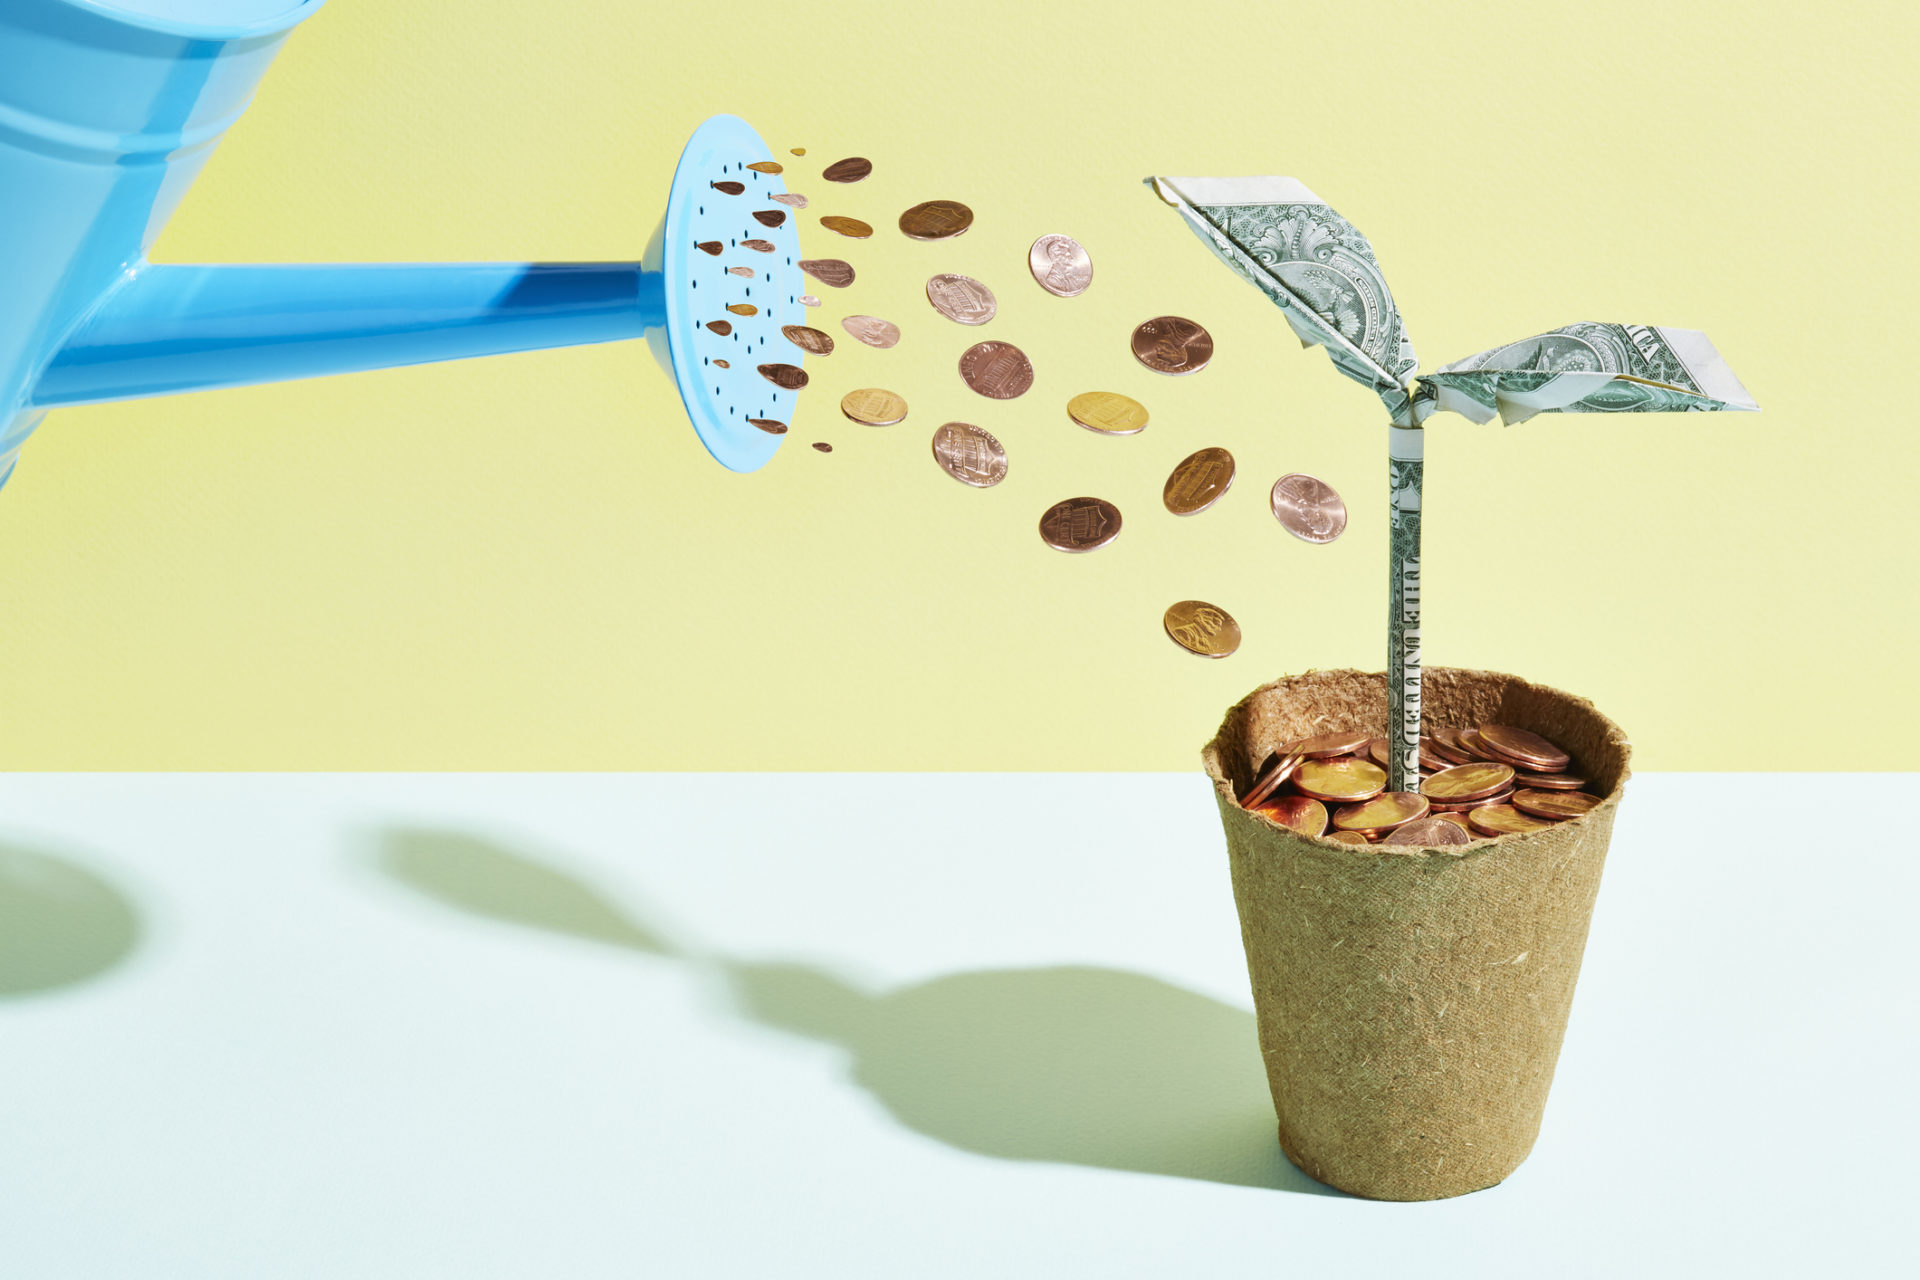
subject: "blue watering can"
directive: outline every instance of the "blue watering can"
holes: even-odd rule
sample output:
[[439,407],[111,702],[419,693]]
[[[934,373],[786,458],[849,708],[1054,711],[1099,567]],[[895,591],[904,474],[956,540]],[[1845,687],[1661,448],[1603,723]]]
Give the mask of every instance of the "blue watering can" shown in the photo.
[[286,37],[322,0],[0,0],[0,485],[11,475],[22,444],[51,408],[557,346],[644,337],[677,386],[698,436],[718,461],[739,472],[760,468],[776,450],[796,394],[757,372],[760,364],[802,364],[803,354],[779,332],[804,317],[797,234],[777,174],[746,167],[771,160],[755,130],[737,117],[717,116],[699,126],[679,160],[661,222],[640,261],[592,263],[181,265],[148,263],[146,253],[221,136],[238,118]]

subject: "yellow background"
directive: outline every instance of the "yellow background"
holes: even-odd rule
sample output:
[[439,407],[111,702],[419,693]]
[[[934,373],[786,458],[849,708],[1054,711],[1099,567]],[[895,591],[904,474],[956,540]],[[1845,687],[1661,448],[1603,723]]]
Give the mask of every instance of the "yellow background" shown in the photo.
[[[654,225],[683,139],[705,115],[732,110],[755,124],[814,205],[800,218],[806,251],[854,260],[861,278],[814,315],[881,314],[907,332],[891,352],[850,342],[819,361],[787,445],[761,474],[731,475],[706,458],[642,343],[570,349],[59,412],[42,425],[0,501],[0,762],[9,769],[1187,769],[1229,702],[1277,673],[1384,660],[1384,416],[1139,185],[1145,174],[1289,173],[1310,185],[1371,237],[1426,367],[1577,319],[1704,328],[1766,410],[1759,415],[1544,418],[1512,430],[1443,417],[1428,431],[1426,661],[1510,670],[1590,696],[1630,731],[1642,769],[1915,769],[1914,626],[1915,121],[1912,6],[1696,5],[771,4],[334,0],[297,32],[155,249],[162,262],[636,258]],[[1320,475],[1347,497],[1350,531],[1326,548],[1296,542],[1266,512],[1266,487],[1293,469]],[[1130,327],[1163,311],[1200,319],[1218,343],[1213,366],[1184,380],[1152,376],[1128,356]],[[934,468],[927,438],[946,419],[978,422],[1007,444],[1012,475],[993,491],[966,490]],[[1116,500],[1128,521],[1116,544],[1088,557],[1053,553],[1034,532],[1045,506],[1081,492]],[[1218,508],[1184,521],[1159,508],[1162,479],[1186,452],[1215,443],[1234,450],[1241,475]],[[1017,341],[1040,371],[1026,398],[988,403],[961,387],[952,362],[979,337]],[[1183,655],[1161,633],[1163,607],[1188,596],[1226,605],[1246,630],[1241,653],[1218,663]],[[1026,275],[1026,245],[1052,230],[1081,238],[1097,267],[1086,296],[1052,299]],[[940,269],[976,274],[999,293],[1000,317],[976,332],[933,314],[920,285]],[[1142,436],[1103,439],[1066,422],[1065,399],[1097,387],[1137,396],[1155,416]],[[899,209],[932,196],[964,199],[979,219],[960,241],[912,244],[891,230]],[[891,386],[913,406],[904,425],[874,430],[839,419],[838,396],[857,385]],[[818,167],[848,153],[872,157],[875,176],[853,188],[818,182]],[[833,238],[814,219],[838,211],[882,228],[871,244]]]

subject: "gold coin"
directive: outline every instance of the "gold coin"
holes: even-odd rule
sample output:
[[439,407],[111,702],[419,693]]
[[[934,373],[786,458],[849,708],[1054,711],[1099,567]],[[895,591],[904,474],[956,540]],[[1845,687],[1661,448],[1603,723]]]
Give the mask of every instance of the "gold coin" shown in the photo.
[[862,157],[850,157],[834,162],[825,169],[822,176],[825,180],[838,183],[852,183],[862,181],[872,173],[871,161]]
[[1205,657],[1220,658],[1232,654],[1241,644],[1241,631],[1236,621],[1222,608],[1202,601],[1186,600],[1169,607],[1163,615],[1163,625],[1169,637],[1186,651]]
[[1105,546],[1114,540],[1121,528],[1121,512],[1110,501],[1089,497],[1080,497],[1062,501],[1049,508],[1040,518],[1039,531],[1047,545],[1064,552],[1088,552]]
[[806,147],[795,147],[790,149],[790,154],[797,156],[804,156],[806,153]]
[[997,311],[997,302],[991,290],[979,281],[964,275],[944,273],[929,277],[925,287],[926,295],[931,305],[944,316],[967,327],[983,325],[993,319]]
[[1420,791],[1431,800],[1443,803],[1461,803],[1478,799],[1498,792],[1512,783],[1514,772],[1510,766],[1482,762],[1444,769],[1421,782]]
[[1569,792],[1526,789],[1518,791],[1512,796],[1512,804],[1521,811],[1536,817],[1561,820],[1582,816],[1601,804],[1600,798],[1584,792]]
[[861,388],[846,393],[841,400],[841,408],[844,415],[854,421],[873,426],[885,426],[897,424],[907,416],[908,406],[904,399],[896,393],[880,388]]
[[784,422],[778,420],[759,418],[749,418],[747,422],[759,429],[773,435],[784,435],[788,430],[788,425]]
[[970,227],[974,219],[973,211],[966,205],[957,201],[940,199],[917,204],[900,215],[898,222],[900,230],[910,238],[926,241],[945,239],[960,236]]
[[1328,823],[1328,811],[1319,801],[1303,796],[1287,796],[1269,802],[1258,807],[1255,812],[1306,837],[1317,838],[1325,834]]
[[1384,838],[1382,844],[1397,846],[1440,847],[1471,844],[1474,838],[1471,832],[1442,816],[1429,816],[1400,826]]
[[1364,847],[1371,843],[1363,834],[1353,831],[1335,831],[1325,837],[1329,841],[1339,844]]
[[1363,831],[1384,831],[1427,816],[1430,806],[1426,798],[1414,793],[1386,791],[1364,802],[1344,806],[1333,813],[1332,824],[1339,829]]
[[1295,786],[1301,793],[1326,802],[1355,803],[1371,799],[1385,790],[1387,778],[1386,772],[1370,762],[1350,757],[1341,757],[1333,759],[1308,759],[1301,765],[1294,778]]
[[810,327],[797,325],[783,325],[782,332],[787,339],[811,354],[824,356],[832,353],[834,349],[834,341],[827,333]]
[[1009,343],[989,341],[976,344],[963,352],[958,363],[960,375],[970,389],[983,396],[999,400],[1018,398],[1031,388],[1034,377],[1033,366],[1023,351]]
[[783,172],[783,166],[777,162],[768,160],[746,164],[747,169],[767,174],[778,174]]
[[808,199],[804,194],[782,192],[771,194],[768,198],[775,202],[792,208],[801,209],[808,207]]
[[803,259],[798,264],[803,272],[830,287],[843,288],[851,284],[855,278],[855,272],[851,264],[839,259]]
[[1529,769],[1540,772],[1555,773],[1567,768],[1571,763],[1570,755],[1545,738],[1514,726],[1490,724],[1479,726],[1477,732],[1485,745],[1510,760],[1516,760]]
[[971,424],[950,421],[937,429],[932,440],[932,452],[937,463],[949,476],[967,485],[983,488],[997,484],[1007,476],[1008,464],[1005,450],[993,435]]
[[1161,316],[1138,325],[1131,336],[1131,348],[1138,361],[1149,369],[1162,374],[1180,375],[1199,371],[1208,364],[1213,354],[1213,342],[1209,333],[1195,322],[1176,316]]
[[851,238],[868,238],[874,233],[871,225],[858,219],[836,215],[825,215],[820,218],[821,224],[827,229]]
[[1030,272],[1043,289],[1057,297],[1073,297],[1085,292],[1091,281],[1093,270],[1089,255],[1081,245],[1070,237],[1059,234],[1048,234],[1038,238],[1030,248],[1029,257]]
[[758,372],[768,380],[786,390],[798,390],[808,385],[809,378],[803,369],[790,364],[780,363],[766,363],[758,366]]
[[1479,833],[1490,836],[1525,832],[1545,829],[1552,824],[1529,816],[1508,803],[1474,808],[1466,814],[1472,828]]
[[1163,489],[1163,503],[1168,511],[1179,516],[1195,514],[1208,508],[1229,490],[1235,475],[1235,464],[1232,454],[1224,448],[1210,447],[1195,452],[1178,464],[1170,475]]
[[1122,394],[1104,391],[1092,391],[1075,396],[1068,402],[1067,411],[1072,420],[1086,429],[1109,435],[1128,435],[1140,433],[1148,423],[1148,411],[1138,402]]
[[1316,544],[1330,543],[1341,535],[1347,525],[1347,513],[1343,500],[1331,487],[1314,477],[1297,473],[1284,476],[1275,482],[1269,498],[1272,513],[1287,531],[1304,541]]
[[1364,732],[1338,731],[1315,735],[1295,740],[1288,744],[1285,750],[1312,758],[1328,759],[1346,755],[1361,750],[1370,739]]
[[758,313],[758,308],[752,304],[738,303],[740,304],[728,304],[725,309],[733,314],[741,316],[751,316]]
[[876,317],[864,315],[846,316],[841,323],[846,332],[864,344],[885,350],[894,346],[900,341],[901,332],[897,325]]

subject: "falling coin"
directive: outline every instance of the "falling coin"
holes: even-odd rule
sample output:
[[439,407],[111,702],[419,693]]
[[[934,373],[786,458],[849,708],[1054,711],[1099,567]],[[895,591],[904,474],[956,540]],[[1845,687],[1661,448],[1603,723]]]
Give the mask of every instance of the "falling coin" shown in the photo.
[[1589,812],[1602,802],[1599,798],[1583,792],[1559,792],[1528,789],[1515,792],[1512,801],[1513,807],[1533,816],[1558,820],[1579,817]]
[[823,453],[829,453],[833,452],[831,444],[823,442],[814,442],[810,447],[817,451]]
[[898,220],[899,229],[910,238],[925,241],[953,238],[963,234],[971,225],[974,219],[973,211],[967,205],[953,200],[938,199],[917,204],[901,214]]
[[1067,412],[1072,420],[1086,429],[1108,435],[1133,435],[1143,430],[1149,419],[1148,411],[1137,401],[1115,392],[1095,391],[1074,396],[1068,403]]
[[1387,791],[1364,802],[1342,807],[1332,816],[1332,825],[1339,829],[1365,831],[1384,831],[1427,816],[1431,804],[1426,798],[1413,793]]
[[1073,238],[1059,234],[1047,234],[1037,239],[1030,248],[1029,257],[1030,272],[1043,289],[1057,297],[1073,297],[1085,292],[1092,279],[1092,265],[1086,250]]
[[853,183],[861,181],[872,173],[871,161],[862,157],[850,157],[834,162],[825,169],[822,176],[825,180],[838,183]]
[[790,149],[790,154],[797,156],[804,156],[806,153],[806,147],[796,147]]
[[1340,757],[1329,760],[1309,759],[1302,764],[1295,776],[1295,786],[1301,793],[1324,802],[1356,803],[1371,799],[1386,790],[1387,773],[1371,762],[1349,757]]
[[738,196],[745,192],[745,185],[739,181],[726,180],[724,181],[716,181],[709,183],[712,187],[726,194]]
[[1469,830],[1443,816],[1430,816],[1406,824],[1397,828],[1382,841],[1385,845],[1431,847],[1459,846],[1472,843],[1474,838]]
[[850,238],[868,238],[874,233],[870,224],[855,218],[836,215],[825,215],[820,218],[821,224],[829,230]]
[[803,209],[808,207],[808,199],[804,194],[786,192],[770,194],[769,199],[777,203],[796,209]]
[[847,393],[841,400],[841,411],[851,420],[870,426],[887,426],[897,424],[907,416],[908,409],[906,401],[896,393],[880,388],[861,388]]
[[758,308],[752,304],[738,303],[740,304],[728,304],[725,309],[734,314],[741,316],[751,316],[758,313]]
[[728,268],[728,273],[737,276],[748,278],[753,278],[756,274],[752,268],[740,266]]
[[1324,837],[1331,842],[1346,845],[1365,847],[1371,843],[1364,835],[1354,831],[1336,831]]
[[1350,754],[1363,748],[1368,740],[1368,735],[1362,732],[1333,732],[1307,737],[1288,743],[1285,749],[1290,753],[1296,753],[1314,759],[1330,759]]
[[784,422],[777,420],[761,418],[748,418],[748,423],[763,431],[775,435],[784,435],[788,430],[788,425]]
[[1242,639],[1240,626],[1225,610],[1203,601],[1185,600],[1170,606],[1163,615],[1163,625],[1169,637],[1187,651],[1203,657],[1222,658],[1236,651]]
[[723,337],[729,336],[732,331],[732,324],[727,321],[706,321],[706,326],[710,332]]
[[1319,801],[1303,796],[1287,796],[1262,805],[1255,812],[1308,838],[1317,838],[1325,834],[1328,824],[1328,811]]
[[1213,341],[1207,331],[1196,323],[1181,317],[1160,316],[1143,323],[1132,332],[1131,350],[1142,365],[1156,372],[1169,375],[1182,375],[1199,371],[1207,365],[1213,354]]
[[756,221],[770,228],[780,227],[786,221],[787,215],[784,210],[755,210],[752,215]]
[[1338,538],[1346,527],[1347,513],[1342,499],[1329,485],[1311,476],[1296,473],[1284,476],[1275,482],[1270,497],[1272,512],[1281,525],[1301,540],[1316,544],[1326,544]]
[[697,242],[695,247],[712,256],[717,256],[723,252],[724,246],[720,241]]
[[782,332],[787,339],[811,354],[824,356],[832,353],[834,349],[834,341],[830,335],[822,331],[805,326],[795,325],[783,325]]
[[808,385],[809,378],[803,369],[790,364],[780,363],[767,363],[758,366],[758,373],[781,388],[789,390],[798,390]]
[[936,274],[926,282],[926,295],[931,305],[944,316],[963,325],[974,326],[984,325],[993,319],[997,311],[996,299],[989,288],[971,277],[955,274]]
[[774,252],[776,247],[772,242],[760,239],[749,239],[741,241],[741,246],[757,252],[768,253]]
[[1008,470],[1007,454],[993,435],[974,425],[960,422],[949,422],[938,428],[932,437],[932,451],[937,464],[952,478],[973,487],[984,488],[993,486],[1005,478]]
[[1229,490],[1235,474],[1235,463],[1231,454],[1226,448],[1210,447],[1196,451],[1176,466],[1166,482],[1163,492],[1163,503],[1168,511],[1179,516],[1195,514],[1208,508]]
[[1114,540],[1121,528],[1121,513],[1112,503],[1093,497],[1079,497],[1062,501],[1049,508],[1040,519],[1039,528],[1042,539],[1054,549],[1067,552],[1088,552],[1105,546]]
[[1477,731],[1482,741],[1489,747],[1503,756],[1515,760],[1538,772],[1557,773],[1571,765],[1571,756],[1543,737],[1513,726],[1490,724],[1479,726]]
[[1520,811],[1509,803],[1475,808],[1466,815],[1473,830],[1488,836],[1521,833],[1545,829],[1553,824],[1532,817]]
[[807,260],[803,259],[798,264],[804,272],[829,287],[843,288],[851,284],[855,278],[853,266],[841,259],[821,259]]
[[1508,766],[1481,762],[1453,767],[1439,772],[1421,782],[1420,791],[1432,801],[1443,803],[1458,803],[1476,800],[1498,792],[1512,783],[1515,772]]
[[730,362],[723,359],[714,359],[712,362],[714,366],[723,369],[730,369]]
[[777,162],[769,161],[751,162],[746,165],[747,169],[767,174],[778,174],[783,172],[783,166]]
[[864,344],[881,349],[891,348],[899,342],[901,335],[899,327],[890,322],[876,317],[864,315],[855,315],[844,318],[841,323],[848,334]]
[[1034,374],[1030,361],[1020,349],[1007,343],[990,341],[976,344],[961,354],[958,371],[970,389],[983,396],[1001,400],[1017,398],[1031,388]]
[[816,308],[821,306],[822,302],[817,296],[810,294],[802,294],[799,299],[802,304],[811,308]]

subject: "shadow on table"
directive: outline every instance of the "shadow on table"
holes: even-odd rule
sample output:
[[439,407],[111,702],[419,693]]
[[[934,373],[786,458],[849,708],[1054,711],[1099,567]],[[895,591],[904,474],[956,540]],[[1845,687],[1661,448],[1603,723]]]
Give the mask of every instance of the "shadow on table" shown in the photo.
[[689,957],[586,883],[483,839],[447,831],[399,829],[383,833],[376,861],[390,877],[447,905],[489,918],[717,968],[730,982],[739,1012],[764,1025],[841,1046],[852,1055],[852,1076],[907,1127],[959,1149],[1004,1159],[1066,1163],[1316,1194],[1342,1195],[1299,1172],[1280,1151],[1251,1013],[1145,975],[1090,966],[966,972],[884,992],[866,992],[822,967]]
[[141,931],[140,919],[130,900],[106,880],[73,861],[0,841],[0,1001],[57,990],[97,977],[126,958],[137,944]]

